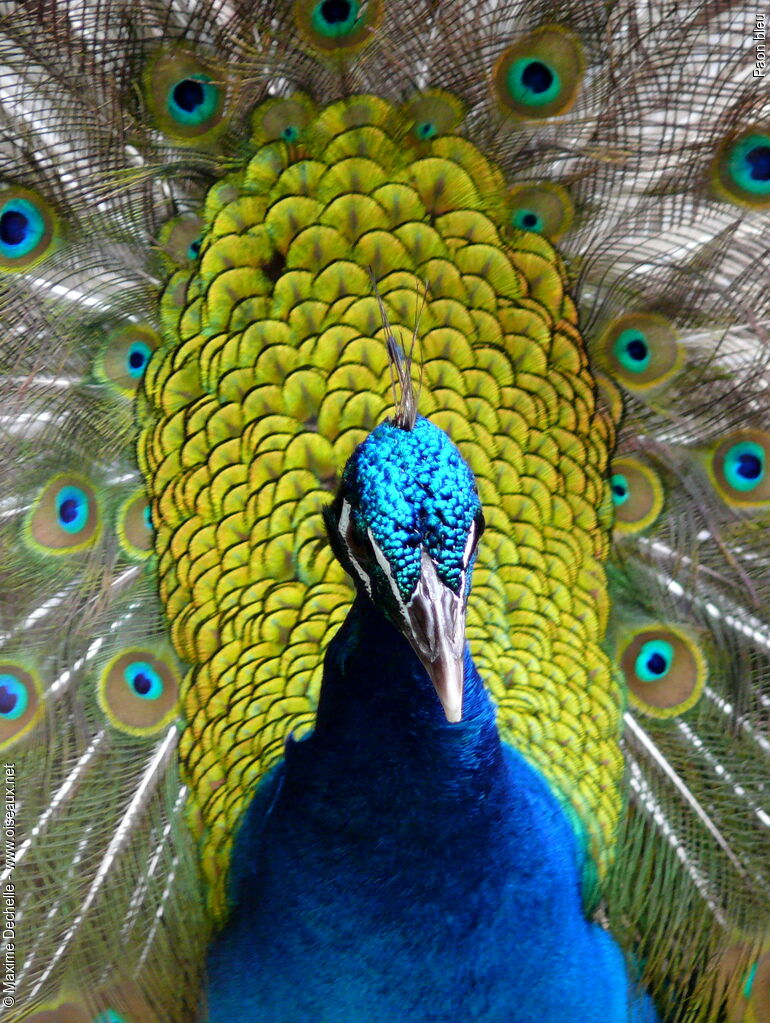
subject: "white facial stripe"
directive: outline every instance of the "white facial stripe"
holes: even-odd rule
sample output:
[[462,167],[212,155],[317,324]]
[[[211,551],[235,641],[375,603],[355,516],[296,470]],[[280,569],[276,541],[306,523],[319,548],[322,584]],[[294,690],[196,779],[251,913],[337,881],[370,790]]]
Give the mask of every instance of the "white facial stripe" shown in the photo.
[[338,522],[338,532],[347,552],[349,560],[364,585],[369,596],[372,596],[371,582],[368,576],[360,566],[352,550],[348,539],[353,526],[351,516],[351,506],[344,498],[342,504],[342,508]]
[[471,527],[463,554],[462,563],[464,571],[466,569],[476,545],[478,530],[477,524],[474,520]]

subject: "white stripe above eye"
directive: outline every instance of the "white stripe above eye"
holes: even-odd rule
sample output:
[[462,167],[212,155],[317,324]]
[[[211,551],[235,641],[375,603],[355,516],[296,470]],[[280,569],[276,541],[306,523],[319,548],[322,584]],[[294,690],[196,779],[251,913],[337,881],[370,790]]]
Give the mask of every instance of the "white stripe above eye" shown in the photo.
[[476,546],[478,534],[478,526],[475,520],[472,523],[468,536],[462,558],[462,565],[464,570],[466,570],[474,550]]
[[371,581],[359,564],[351,548],[348,537],[353,527],[351,512],[351,507],[348,501],[343,498],[341,511],[337,526],[339,535],[348,555],[348,559],[364,585],[367,593],[371,598],[372,594]]

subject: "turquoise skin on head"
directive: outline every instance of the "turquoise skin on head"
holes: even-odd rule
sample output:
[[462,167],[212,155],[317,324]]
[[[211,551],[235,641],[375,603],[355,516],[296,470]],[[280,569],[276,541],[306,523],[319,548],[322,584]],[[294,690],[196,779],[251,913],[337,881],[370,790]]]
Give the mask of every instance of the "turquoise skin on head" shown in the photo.
[[[650,1000],[636,994],[621,952],[610,935],[585,917],[581,900],[581,851],[564,811],[538,771],[499,738],[492,705],[464,642],[465,605],[483,519],[474,479],[449,437],[422,418],[410,432],[387,422],[375,430],[352,456],[326,519],[332,546],[357,583],[358,597],[328,649],[315,729],[308,739],[287,744],[284,761],[259,785],[236,840],[231,877],[233,914],[209,952],[209,1023],[392,1023],[397,1019],[415,1023],[657,1023]],[[459,676],[453,675],[459,630]]]

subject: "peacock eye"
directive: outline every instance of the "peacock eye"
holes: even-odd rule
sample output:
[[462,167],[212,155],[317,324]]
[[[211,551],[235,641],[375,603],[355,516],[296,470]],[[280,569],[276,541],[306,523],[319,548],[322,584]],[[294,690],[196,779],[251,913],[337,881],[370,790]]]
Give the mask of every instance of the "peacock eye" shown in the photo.
[[354,523],[350,505],[347,501],[343,501],[342,508],[337,527],[340,536],[351,558],[362,568],[368,568],[376,563],[376,558],[371,540],[367,534],[361,534]]
[[350,553],[354,556],[356,560],[362,567],[366,568],[375,564],[376,560],[373,547],[368,536],[359,536],[352,524],[345,539]]
[[476,545],[479,542],[486,528],[486,523],[484,515],[482,511],[479,511],[474,520],[476,528]]

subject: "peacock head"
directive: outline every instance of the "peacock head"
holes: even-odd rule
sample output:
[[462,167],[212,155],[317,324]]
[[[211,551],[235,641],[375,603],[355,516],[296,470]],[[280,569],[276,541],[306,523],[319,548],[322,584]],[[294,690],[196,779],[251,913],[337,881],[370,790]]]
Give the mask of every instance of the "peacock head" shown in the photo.
[[455,446],[441,429],[416,414],[406,426],[397,419],[380,424],[356,450],[346,465],[336,499],[327,512],[327,525],[334,552],[357,584],[395,627],[406,637],[430,676],[449,721],[460,721],[462,714],[466,606],[478,543],[485,524],[474,477]]

